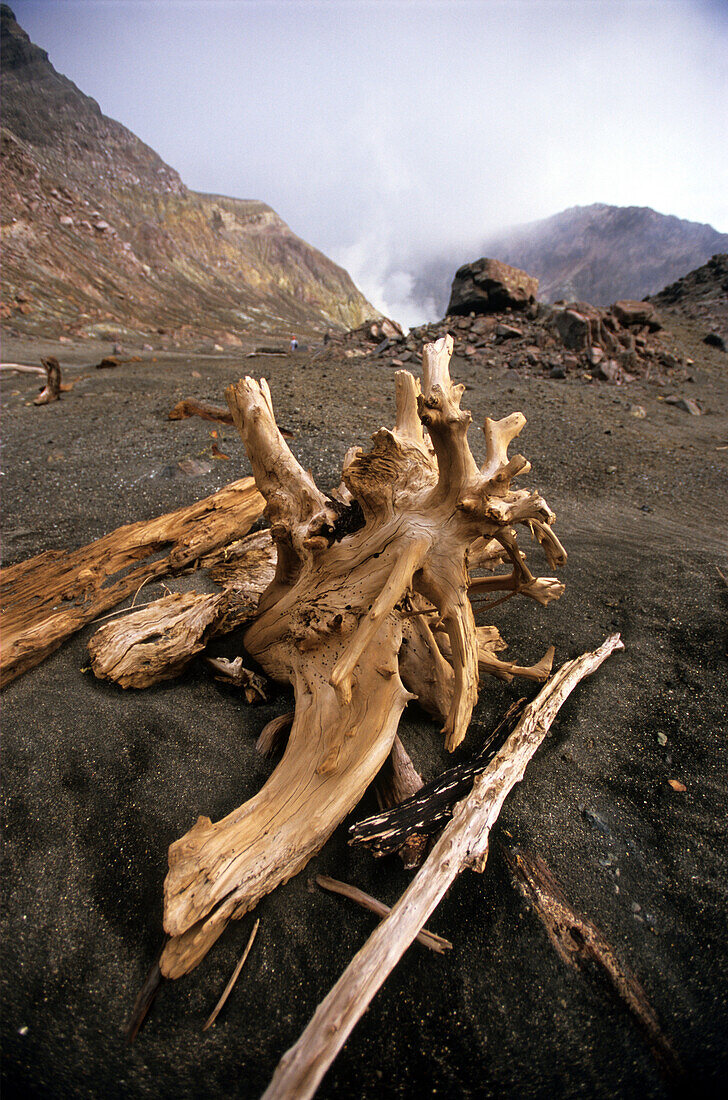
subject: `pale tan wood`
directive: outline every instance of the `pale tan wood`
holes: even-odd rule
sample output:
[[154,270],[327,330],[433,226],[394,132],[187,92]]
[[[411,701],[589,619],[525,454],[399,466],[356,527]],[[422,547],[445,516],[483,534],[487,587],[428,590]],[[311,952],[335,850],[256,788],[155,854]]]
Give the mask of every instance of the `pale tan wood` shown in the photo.
[[472,792],[456,806],[453,817],[405,893],[365,943],[321,1004],[297,1042],[282,1057],[262,1100],[306,1100],[313,1096],[322,1078],[381,985],[417,935],[457,876],[469,866],[482,871],[487,858],[490,833],[509,790],[523,777],[528,762],[545,737],[558,710],[580,680],[595,671],[615,649],[623,648],[619,635],[612,635],[596,650],[566,663],[526,707],[517,726],[486,770],[475,781]]
[[240,974],[255,940],[260,923],[260,919],[256,919],[245,949],[230,978],[220,998],[212,1012],[203,1026],[202,1030],[206,1032],[214,1023],[225,1004]]
[[143,580],[178,573],[194,566],[204,555],[209,555],[245,535],[262,511],[264,502],[252,478],[245,478],[194,504],[157,518],[123,526],[93,543],[74,551],[49,551],[0,571],[0,662],[0,687],[38,664],[79,629],[135,592]]
[[[324,875],[316,875],[315,882],[323,889],[347,898],[381,918],[386,917],[391,911],[390,907],[356,887]],[[452,949],[452,942],[424,928],[415,937],[416,941],[438,953]]]
[[[253,533],[201,560],[201,566],[211,561],[210,577],[223,583],[223,592],[210,594],[187,593],[170,595],[120,617],[100,628],[90,639],[88,647],[93,672],[98,678],[114,681],[124,688],[143,688],[178,675],[209,640],[239,627],[255,615],[261,595],[272,581],[275,571],[275,549],[267,531]],[[252,674],[245,672],[246,683],[238,686],[251,686],[253,697],[260,694],[256,676],[251,683]],[[224,666],[217,664],[216,672],[224,676]]]
[[[249,910],[266,893],[301,869],[356,803],[390,754],[402,709],[422,682],[432,709],[443,717],[447,749],[453,750],[464,738],[477,696],[481,647],[490,656],[499,645],[497,632],[480,641],[468,595],[470,546],[485,569],[511,559],[513,576],[524,591],[542,583],[527,570],[511,530],[514,523],[551,525],[554,516],[539,494],[511,489],[511,479],[525,467],[525,460],[507,460],[508,441],[523,424],[522,415],[486,427],[488,459],[484,473],[477,468],[466,438],[471,415],[459,408],[463,387],[453,385],[448,372],[453,340],[449,336],[424,349],[422,386],[405,371],[396,376],[397,415],[394,430],[379,429],[368,452],[356,449],[347,453],[340,490],[331,498],[322,493],[294,457],[277,426],[268,383],[247,378],[227,390],[226,399],[247,450],[266,508],[277,555],[276,572],[244,637],[245,647],[272,679],[293,684],[297,709],[285,753],[270,779],[256,796],[215,825],[205,816],[169,850],[170,867],[165,884],[164,925],[171,938],[160,961],[163,974],[173,978],[197,965],[229,920]],[[417,640],[405,685],[400,667],[403,631]],[[436,611],[437,623],[410,615],[417,602]],[[447,633],[450,660],[442,656],[435,631]],[[364,524],[343,523],[342,506],[350,521],[357,505]],[[496,671],[508,675],[514,663]]]

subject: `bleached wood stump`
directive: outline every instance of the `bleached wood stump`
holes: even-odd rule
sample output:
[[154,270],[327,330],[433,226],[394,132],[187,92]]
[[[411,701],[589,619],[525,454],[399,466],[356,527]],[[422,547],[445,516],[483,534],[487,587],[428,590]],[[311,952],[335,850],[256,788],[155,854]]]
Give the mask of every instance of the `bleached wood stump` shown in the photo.
[[[160,963],[163,975],[177,977],[196,967],[231,919],[241,917],[264,895],[299,871],[358,801],[391,752],[402,710],[416,696],[442,718],[447,749],[453,750],[464,738],[477,697],[479,669],[546,679],[552,655],[529,670],[497,659],[494,652],[503,645],[495,628],[476,628],[468,591],[523,593],[545,605],[564,590],[555,577],[537,578],[529,571],[516,540],[515,523],[528,526],[555,568],[566,556],[551,528],[554,515],[538,493],[510,488],[514,477],[531,469],[521,454],[508,459],[508,446],[526,424],[522,413],[485,423],[487,461],[479,470],[466,439],[472,415],[459,407],[464,387],[452,385],[448,369],[453,345],[449,336],[424,348],[422,386],[405,370],[396,374],[397,420],[393,430],[379,429],[368,452],[356,448],[347,455],[340,490],[327,497],[296,461],[277,427],[268,384],[246,378],[226,391],[227,403],[247,449],[277,549],[276,574],[245,637],[245,647],[273,679],[293,684],[297,705],[285,756],[259,794],[216,824],[204,817],[170,848],[163,921],[170,938]],[[470,580],[469,567],[493,569],[510,562],[510,571]]]

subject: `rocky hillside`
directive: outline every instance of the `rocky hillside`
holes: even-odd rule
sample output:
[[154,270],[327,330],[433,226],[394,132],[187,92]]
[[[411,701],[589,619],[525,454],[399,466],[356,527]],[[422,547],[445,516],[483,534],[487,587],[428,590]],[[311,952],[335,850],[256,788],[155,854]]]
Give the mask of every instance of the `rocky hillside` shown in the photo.
[[2,4],[2,174],[3,320],[22,332],[117,338],[163,333],[176,342],[203,337],[233,346],[246,331],[347,329],[377,315],[345,271],[295,235],[272,209],[263,203],[195,193],[186,188],[177,173],[124,126],[104,116],[96,102],[53,68],[45,51],[33,44],[17,22],[10,7]]
[[685,318],[696,323],[705,333],[704,342],[725,351],[728,346],[728,253],[714,255],[708,262],[670,285],[650,299],[660,311],[670,313],[679,318]]
[[[648,207],[622,207],[595,204],[585,207],[574,207],[545,220],[517,228],[481,242],[473,248],[471,255],[490,256],[522,269],[540,280],[540,299],[549,303],[559,300],[583,300],[606,306],[619,299],[639,299],[656,292],[688,271],[704,263],[715,253],[728,249],[728,234],[718,232],[710,226],[660,214]],[[415,286],[414,296],[422,302],[433,297],[442,313],[446,310],[452,274],[468,257],[454,255],[435,259],[424,266]]]

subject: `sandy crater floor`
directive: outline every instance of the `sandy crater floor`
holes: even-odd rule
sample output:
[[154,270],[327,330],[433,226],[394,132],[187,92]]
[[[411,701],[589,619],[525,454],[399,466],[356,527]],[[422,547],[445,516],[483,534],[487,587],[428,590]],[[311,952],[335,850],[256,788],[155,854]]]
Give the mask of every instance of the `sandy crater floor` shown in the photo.
[[[535,467],[526,482],[539,488],[557,514],[557,531],[569,553],[564,598],[546,610],[513,600],[492,613],[516,658],[530,664],[553,641],[559,663],[620,629],[627,648],[575,692],[502,814],[495,834],[524,844],[548,862],[573,905],[599,925],[619,956],[639,977],[688,1072],[693,1095],[715,1095],[728,1070],[726,780],[728,697],[726,654],[728,591],[715,566],[728,575],[728,358],[684,332],[696,379],[678,391],[701,401],[706,415],[695,418],[659,400],[669,391],[637,381],[624,388],[578,380],[528,379],[453,362],[452,377],[467,383],[476,458],[481,419],[522,409],[529,421],[517,445]],[[233,925],[193,975],[164,987],[135,1046],[124,1048],[121,1029],[161,939],[161,892],[168,846],[202,813],[221,817],[260,788],[272,766],[256,754],[253,741],[266,721],[290,707],[284,692],[252,709],[195,664],[178,680],[144,692],[124,692],[83,672],[90,627],[3,693],[4,880],[2,922],[3,1061],[6,1096],[255,1097],[372,926],[372,917],[307,886],[315,871],[346,879],[392,904],[409,880],[399,864],[348,848],[343,827],[302,874],[259,904],[260,932],[242,977],[213,1030],[200,1031],[246,942],[253,916]],[[6,565],[47,549],[82,545],[121,524],[190,503],[250,471],[235,431],[196,419],[170,423],[165,414],[183,396],[219,402],[225,385],[246,373],[268,377],[280,425],[294,432],[290,446],[324,489],[338,483],[343,454],[393,418],[393,378],[378,361],[346,360],[320,367],[306,355],[259,359],[162,355],[108,372],[88,369],[99,357],[87,346],[43,345],[27,340],[5,341],[2,359],[31,363],[54,349],[75,388],[56,405],[34,409],[35,377],[2,376],[4,558]],[[428,924],[456,944],[445,957],[413,945],[354,1032],[320,1089],[320,1097],[657,1097],[669,1094],[636,1027],[597,983],[565,968],[515,888],[496,846],[484,876],[463,875]],[[447,765],[436,726],[411,705],[399,732],[427,779]],[[484,687],[465,747],[476,748],[510,701],[531,688],[490,681]],[[201,464],[197,476],[185,476],[177,463],[193,457]],[[229,461],[211,457],[212,429]],[[630,415],[632,403],[645,407],[644,420]],[[234,656],[233,637],[218,650]],[[146,599],[163,593],[150,583]]]

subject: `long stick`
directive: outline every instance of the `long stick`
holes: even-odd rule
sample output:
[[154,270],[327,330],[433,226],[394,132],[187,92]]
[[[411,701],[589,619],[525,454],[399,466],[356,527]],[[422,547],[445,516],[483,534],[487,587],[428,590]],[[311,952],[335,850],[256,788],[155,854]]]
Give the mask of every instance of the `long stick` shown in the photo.
[[[321,888],[340,895],[358,904],[381,918],[386,917],[391,911],[389,906],[354,886],[323,875],[317,875],[315,881]],[[415,937],[418,942],[436,952],[441,953],[452,948],[452,943],[439,935],[423,928]]]
[[614,650],[623,648],[619,634],[614,634],[595,650],[564,664],[526,708],[516,728],[484,773],[476,778],[471,794],[458,804],[452,818],[424,864],[387,918],[379,924],[323,1001],[297,1042],[283,1055],[262,1100],[305,1100],[313,1096],[322,1078],[374,996],[460,872],[469,865],[481,871],[487,858],[489,835],[509,790],[522,779],[527,764],[545,737],[558,710],[580,680],[597,669]]

